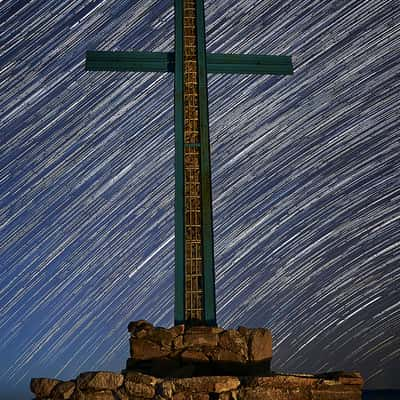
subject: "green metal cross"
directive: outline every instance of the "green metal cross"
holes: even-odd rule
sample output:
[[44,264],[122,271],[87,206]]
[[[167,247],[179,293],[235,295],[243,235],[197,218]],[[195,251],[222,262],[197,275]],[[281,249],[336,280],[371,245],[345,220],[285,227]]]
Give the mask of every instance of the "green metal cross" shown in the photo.
[[88,51],[86,55],[86,71],[122,71],[171,72],[175,74],[175,259],[175,324],[196,323],[212,326],[216,325],[215,282],[211,195],[211,171],[208,117],[207,73],[273,74],[278,75],[294,74],[290,56],[221,54],[206,53],[204,9],[203,0],[175,0],[175,53]]

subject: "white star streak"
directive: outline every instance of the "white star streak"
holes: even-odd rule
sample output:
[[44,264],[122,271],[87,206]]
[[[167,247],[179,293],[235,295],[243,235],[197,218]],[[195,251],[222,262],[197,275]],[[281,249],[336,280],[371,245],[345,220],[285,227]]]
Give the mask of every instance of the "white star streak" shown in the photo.
[[[360,370],[369,387],[399,387],[400,309],[400,214],[399,125],[400,93],[398,57],[400,39],[399,6],[396,1],[317,1],[205,0],[208,52],[293,55],[294,76],[208,75],[218,323],[226,328],[241,325],[269,327],[273,334],[273,369],[279,371],[310,372],[333,369]],[[8,0],[0,2],[0,359],[0,398],[29,399],[29,377],[45,376],[71,379],[83,370],[122,370],[128,357],[127,323],[142,317],[165,327],[173,323],[174,268],[174,80],[172,74],[84,71],[85,50],[174,51],[174,13],[172,0],[70,0]]]

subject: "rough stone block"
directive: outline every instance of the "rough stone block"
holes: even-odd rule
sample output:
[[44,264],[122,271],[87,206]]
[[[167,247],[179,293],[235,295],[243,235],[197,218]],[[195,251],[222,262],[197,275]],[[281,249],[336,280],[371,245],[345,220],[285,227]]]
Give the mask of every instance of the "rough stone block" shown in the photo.
[[152,330],[150,335],[148,335],[147,339],[160,345],[161,347],[165,347],[171,349],[172,345],[173,342],[177,335],[176,335],[174,330],[171,330],[163,328],[158,328],[158,327],[153,330]]
[[179,392],[181,393],[177,393],[171,398],[174,400],[208,400],[210,399],[209,395],[205,393],[189,394],[185,392]]
[[336,380],[343,384],[348,385],[362,385],[363,383],[363,379],[360,373],[353,371],[348,372],[340,371],[333,371],[325,373],[319,374],[315,376],[322,379],[332,380]]
[[192,333],[201,334],[219,334],[225,331],[224,330],[224,329],[219,327],[211,326],[192,326],[185,329],[185,334],[194,334]]
[[194,363],[209,362],[209,358],[203,353],[204,352],[187,349],[181,353],[180,357],[183,363]]
[[148,385],[154,386],[160,381],[154,376],[134,371],[127,371],[125,375],[125,383],[129,381],[132,382],[136,383],[140,383]]
[[115,398],[114,393],[110,390],[106,390],[91,392],[83,392],[79,390],[76,390],[73,395],[71,399],[74,400],[115,400]]
[[170,398],[172,398],[174,391],[175,393],[175,388],[173,382],[171,381],[161,381],[157,386],[156,390],[159,395],[163,397]]
[[147,399],[152,399],[155,395],[155,388],[152,386],[147,384],[141,383],[137,383],[129,380],[124,383],[126,391],[130,396],[139,397],[141,397]]
[[146,336],[146,339],[142,338],[142,339],[131,338],[130,341],[131,357],[137,360],[144,360],[161,358],[166,356],[170,353],[168,349],[162,349],[160,345],[149,340],[148,340]]
[[124,376],[113,372],[101,371],[99,372],[89,372],[80,374],[77,379],[77,387],[81,390],[92,390],[96,391],[105,390],[117,390],[118,387],[122,386],[124,380]]
[[183,340],[183,336],[181,335],[180,335],[175,338],[174,339],[172,345],[172,349],[173,351],[182,350],[180,349],[184,348]]
[[241,355],[244,359],[248,359],[248,348],[246,338],[242,335],[241,335],[239,331],[235,330],[229,330],[222,332],[219,336],[219,346],[223,349],[231,351]]
[[183,392],[180,392],[178,393],[173,394],[172,399],[175,400],[184,400],[188,399],[190,400],[191,398],[190,394],[188,398],[188,396],[187,393]]
[[184,337],[184,346],[199,346],[216,347],[218,344],[218,334],[221,331],[217,328],[211,327],[194,327],[186,330]]
[[240,384],[240,380],[236,377],[224,377],[224,379],[220,379],[215,382],[213,392],[217,393],[221,393],[237,389],[238,388]]
[[71,398],[76,386],[74,381],[68,381],[66,382],[62,382],[56,385],[53,389],[50,396],[56,400],[66,400],[71,399]]
[[319,380],[312,375],[307,375],[281,375],[263,376],[249,377],[244,380],[245,386],[256,387],[267,387],[290,388],[317,387]]
[[251,334],[252,330],[251,328],[243,327],[244,326],[239,326],[238,331],[246,340],[248,342],[249,339]]
[[237,391],[232,391],[228,392],[220,393],[218,396],[218,400],[236,400],[238,399],[237,395]]
[[311,389],[311,395],[310,399],[313,400],[360,400],[362,397],[361,389],[360,391],[351,391],[347,390],[343,391],[333,390],[325,390]]
[[236,389],[240,384],[240,380],[236,377],[222,376],[201,376],[203,377],[198,377],[178,379],[174,380],[174,387],[177,392],[183,392],[196,393],[200,392],[213,393],[219,393],[227,391]]
[[115,399],[120,400],[130,400],[130,397],[127,392],[125,388],[126,387],[122,387],[118,389],[116,393]]
[[185,325],[183,324],[179,325],[177,325],[170,328],[169,329],[173,335],[174,334],[175,336],[182,335],[183,335],[185,331]]
[[199,393],[197,394],[193,394],[192,396],[192,400],[209,400],[210,398],[210,396],[208,394],[204,393]]
[[49,397],[51,393],[55,386],[62,382],[61,380],[44,378],[33,378],[30,383],[30,387],[31,391],[35,394],[37,398],[44,398]]
[[254,329],[251,333],[249,340],[249,357],[250,361],[260,361],[270,359],[272,358],[272,339],[271,332],[267,329]]
[[238,399],[243,400],[310,400],[309,393],[304,392],[299,390],[298,391],[294,391],[286,389],[265,387],[243,387],[239,391]]
[[224,362],[228,362],[243,363],[247,361],[243,354],[240,352],[236,352],[219,348],[215,348],[211,353],[210,351],[209,356],[212,361]]

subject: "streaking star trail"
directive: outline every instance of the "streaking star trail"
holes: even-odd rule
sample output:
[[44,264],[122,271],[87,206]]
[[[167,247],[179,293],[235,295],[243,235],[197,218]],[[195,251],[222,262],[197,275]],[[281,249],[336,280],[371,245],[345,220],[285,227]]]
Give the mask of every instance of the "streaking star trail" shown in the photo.
[[[332,369],[361,370],[368,388],[399,387],[400,310],[399,305],[400,240],[399,105],[398,54],[400,40],[399,7],[395,2],[288,1],[224,0],[217,2],[205,1],[208,53],[292,54],[295,74],[291,77],[212,74],[208,75],[218,324],[224,327],[264,326],[273,330],[273,371],[314,372]],[[92,74],[83,70],[86,50],[171,52],[174,46],[174,15],[171,1],[10,1],[0,3],[1,43],[0,84],[0,347],[0,394],[6,398],[30,398],[29,381],[32,376],[51,376],[66,380],[86,370],[121,370],[128,355],[127,323],[144,317],[155,324],[169,326],[173,323],[174,265],[174,116],[173,75],[155,73],[103,72]]]

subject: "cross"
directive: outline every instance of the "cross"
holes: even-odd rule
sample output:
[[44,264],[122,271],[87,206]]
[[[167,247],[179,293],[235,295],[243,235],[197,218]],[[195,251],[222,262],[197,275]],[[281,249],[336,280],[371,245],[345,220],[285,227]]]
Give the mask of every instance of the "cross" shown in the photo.
[[211,172],[208,115],[207,73],[273,74],[278,75],[294,74],[290,56],[221,54],[206,53],[204,6],[204,0],[175,0],[175,53],[147,52],[128,52],[86,51],[86,71],[120,71],[173,72],[175,77],[175,307],[174,314],[175,324],[195,324],[216,326],[215,282],[211,184]]

